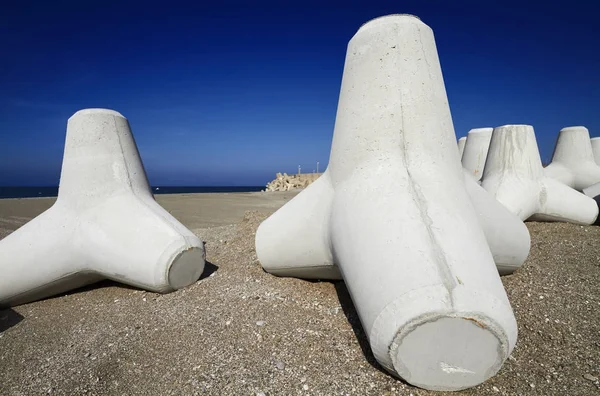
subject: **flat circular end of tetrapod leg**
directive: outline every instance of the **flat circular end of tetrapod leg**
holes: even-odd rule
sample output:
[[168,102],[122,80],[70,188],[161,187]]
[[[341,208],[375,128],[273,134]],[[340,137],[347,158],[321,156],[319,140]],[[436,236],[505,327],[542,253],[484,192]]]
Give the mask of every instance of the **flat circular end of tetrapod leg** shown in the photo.
[[409,383],[425,389],[451,391],[464,389],[478,385],[495,374],[508,356],[507,349],[502,341],[504,337],[481,317],[476,318],[464,316],[450,316],[440,313],[423,319],[414,323],[396,336],[390,349],[390,355],[396,372]]
[[196,247],[192,247],[179,253],[173,260],[169,268],[168,275],[168,282],[171,287],[176,290],[186,287],[196,282],[200,277],[204,269],[205,258],[203,249]]

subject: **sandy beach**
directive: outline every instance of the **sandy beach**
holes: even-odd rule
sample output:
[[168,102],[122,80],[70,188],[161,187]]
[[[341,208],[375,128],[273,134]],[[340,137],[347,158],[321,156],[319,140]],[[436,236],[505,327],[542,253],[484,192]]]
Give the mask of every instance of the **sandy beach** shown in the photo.
[[[223,193],[155,195],[156,201],[191,230],[238,223],[243,218],[245,211],[256,211],[267,214],[272,213],[298,193],[296,192],[272,192],[268,193],[254,192],[246,193]],[[4,237],[33,218],[49,208],[54,204],[56,198],[28,198],[24,199],[0,199],[0,238]]]
[[[295,192],[278,193],[252,193],[156,195],[157,201],[207,243],[207,268],[200,281],[188,288],[164,296],[106,281],[56,297],[0,311],[0,395],[301,395],[421,395],[444,394],[417,389],[385,373],[376,362],[343,282],[312,282],[274,277],[261,270],[254,249],[254,234],[261,221],[294,196]],[[527,223],[532,239],[531,253],[525,265],[515,273],[502,278],[519,325],[519,339],[514,352],[497,375],[478,387],[453,394],[476,395],[587,395],[600,394],[600,228],[559,223]],[[9,234],[53,204],[54,198],[0,200],[0,239]]]

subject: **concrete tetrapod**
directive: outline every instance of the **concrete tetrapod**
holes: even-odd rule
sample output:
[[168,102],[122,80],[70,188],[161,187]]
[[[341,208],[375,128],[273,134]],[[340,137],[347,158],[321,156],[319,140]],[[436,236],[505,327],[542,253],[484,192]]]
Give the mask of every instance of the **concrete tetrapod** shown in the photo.
[[600,165],[600,137],[595,137],[590,139],[591,144],[592,148],[592,151],[595,162],[598,165]]
[[593,224],[598,215],[598,207],[593,200],[564,184],[544,175],[533,127],[528,125],[506,125],[494,129],[491,140],[481,185],[486,190],[509,210],[523,220],[560,221],[570,222],[578,224]]
[[[583,189],[583,193],[588,196],[592,198],[600,205],[600,182]],[[595,160],[596,164],[600,164],[600,137],[596,137],[591,139],[591,143],[593,155]],[[595,225],[599,223],[597,218]]]
[[600,167],[595,161],[590,138],[587,128],[580,126],[562,128],[558,136],[553,155],[552,161],[544,170],[545,175],[561,182],[579,191],[600,182]]
[[100,109],[87,109],[75,113],[68,121],[67,132],[58,198],[51,208],[0,241],[0,306],[12,306],[47,297],[107,278],[155,292],[168,292],[190,285],[199,279],[205,264],[203,243],[190,231],[156,203],[150,191],[145,172],[127,119],[115,111]]
[[476,181],[480,181],[483,173],[483,169],[484,169],[493,128],[476,128],[478,129],[473,129],[468,132],[463,154],[462,157],[462,165]]
[[457,143],[459,154],[459,158],[462,158],[467,137],[466,136],[458,139]]
[[359,29],[348,45],[329,164],[324,175],[259,226],[256,237],[256,251],[263,268],[276,274],[306,277],[343,277],[370,342],[375,358],[385,369],[419,387],[436,390],[457,390],[477,385],[496,373],[515,345],[517,334],[516,322],[484,235],[466,190],[457,150],[450,112],[432,30],[417,18],[405,15],[391,15],[370,21]]

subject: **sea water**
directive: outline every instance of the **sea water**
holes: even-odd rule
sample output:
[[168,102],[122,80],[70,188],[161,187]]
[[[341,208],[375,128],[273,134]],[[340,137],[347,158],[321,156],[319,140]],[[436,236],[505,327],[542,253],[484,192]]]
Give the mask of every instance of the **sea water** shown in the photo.
[[[264,186],[155,186],[151,188],[153,194],[180,194],[203,193],[217,193],[240,192],[254,192],[263,190]],[[58,194],[58,186],[26,187],[6,187],[0,186],[0,199],[5,198],[22,198],[45,197],[56,197]]]

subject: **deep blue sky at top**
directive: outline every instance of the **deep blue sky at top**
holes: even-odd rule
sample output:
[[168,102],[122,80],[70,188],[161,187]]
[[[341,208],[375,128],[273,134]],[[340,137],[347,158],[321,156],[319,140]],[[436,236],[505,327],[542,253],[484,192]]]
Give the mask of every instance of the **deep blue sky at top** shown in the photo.
[[392,13],[415,13],[434,30],[457,136],[463,136],[470,128],[515,123],[534,125],[543,160],[550,159],[556,135],[561,126],[586,125],[593,136],[600,136],[600,43],[599,5],[592,1],[345,1],[244,1],[146,2],[118,1],[3,1],[0,17],[0,185],[58,185],[66,124],[69,115],[85,107],[104,107],[118,110],[129,119],[152,185],[262,185],[278,171],[295,172],[299,164],[310,173],[320,160],[322,171],[327,164],[347,43],[361,24],[374,17]]

